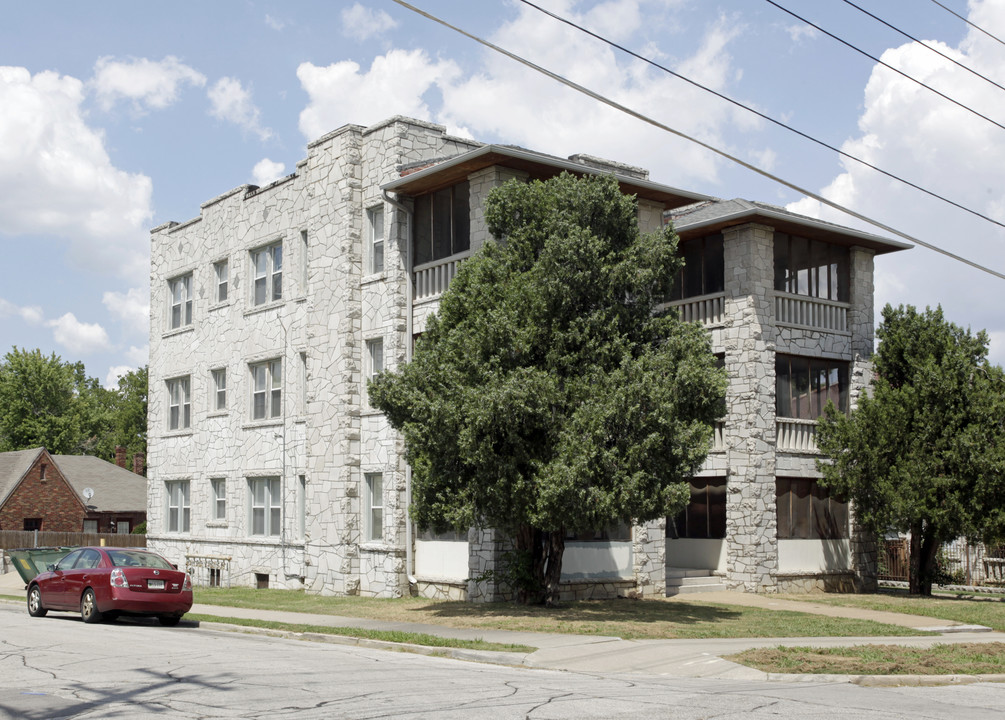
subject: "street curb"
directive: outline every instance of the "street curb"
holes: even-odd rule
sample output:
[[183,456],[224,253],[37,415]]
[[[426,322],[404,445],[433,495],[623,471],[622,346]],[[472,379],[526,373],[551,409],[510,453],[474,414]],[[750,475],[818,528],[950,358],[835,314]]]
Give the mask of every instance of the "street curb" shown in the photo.
[[866,687],[895,687],[906,686],[917,687],[963,685],[982,683],[1005,683],[1005,674],[963,675],[857,675],[765,673],[765,679],[769,682],[792,683],[822,682],[827,683],[843,683],[854,684]]

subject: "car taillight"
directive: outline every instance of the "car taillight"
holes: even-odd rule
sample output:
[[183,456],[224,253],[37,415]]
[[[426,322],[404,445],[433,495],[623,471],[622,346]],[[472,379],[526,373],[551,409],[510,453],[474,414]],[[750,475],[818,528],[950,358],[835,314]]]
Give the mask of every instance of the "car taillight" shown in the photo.
[[110,576],[110,583],[112,587],[127,588],[128,584],[124,571],[120,568],[112,569]]
[[193,588],[192,582],[190,576],[186,573],[184,582],[183,587],[183,591],[191,591]]

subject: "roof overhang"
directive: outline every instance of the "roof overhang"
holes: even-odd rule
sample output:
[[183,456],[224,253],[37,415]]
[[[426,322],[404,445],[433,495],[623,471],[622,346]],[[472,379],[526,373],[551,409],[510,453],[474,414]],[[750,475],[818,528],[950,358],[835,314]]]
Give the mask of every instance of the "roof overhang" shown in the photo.
[[500,166],[526,172],[533,179],[548,179],[565,171],[578,175],[593,175],[614,174],[623,192],[664,205],[668,209],[679,207],[699,201],[713,199],[708,196],[675,188],[657,183],[563,159],[508,146],[486,145],[406,175],[383,185],[383,190],[415,197],[427,194],[462,181],[475,172],[493,166]]
[[721,232],[729,227],[760,222],[782,232],[841,245],[862,247],[873,250],[877,255],[913,248],[913,245],[808,217],[759,206],[753,206],[722,215],[690,223],[684,218],[681,222],[674,221],[674,228],[681,240]]

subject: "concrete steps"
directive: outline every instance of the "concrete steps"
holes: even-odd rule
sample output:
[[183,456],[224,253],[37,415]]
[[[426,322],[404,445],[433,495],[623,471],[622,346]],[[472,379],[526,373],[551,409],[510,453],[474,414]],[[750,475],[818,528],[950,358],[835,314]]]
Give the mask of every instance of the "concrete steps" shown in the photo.
[[709,570],[678,568],[666,568],[666,596],[670,597],[680,594],[703,592],[722,591],[728,590],[721,577]]

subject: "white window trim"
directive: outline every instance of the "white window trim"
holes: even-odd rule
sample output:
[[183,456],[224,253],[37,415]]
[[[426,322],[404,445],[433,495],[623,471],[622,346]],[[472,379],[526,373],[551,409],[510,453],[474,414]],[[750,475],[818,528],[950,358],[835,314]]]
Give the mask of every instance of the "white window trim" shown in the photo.
[[[191,408],[191,375],[186,375],[166,380],[167,396],[167,428],[169,432],[184,431],[190,429],[192,425]],[[171,412],[177,408],[177,420],[173,419]]]
[[211,391],[210,412],[215,413],[224,413],[228,411],[227,398],[227,371],[226,367],[219,367],[211,370]]
[[[250,303],[254,308],[262,307],[277,302],[281,302],[283,298],[283,245],[282,240],[250,250],[250,271],[251,282],[249,283]],[[257,287],[260,279],[264,284],[264,297],[259,301],[257,295]],[[264,257],[264,265],[260,268],[259,257]],[[276,250],[278,250],[278,269],[276,265]]]
[[[169,533],[190,533],[191,521],[191,513],[190,480],[170,480],[165,482],[166,498],[165,531]],[[172,524],[172,510],[176,510],[175,522]]]
[[[282,358],[275,358],[268,360],[249,364],[249,370],[251,377],[251,399],[250,415],[253,422],[281,419],[284,415],[283,378],[283,363]],[[256,416],[256,397],[259,393],[263,395],[263,410],[261,416]],[[259,370],[263,370],[264,388],[258,388]],[[275,373],[277,366],[279,371],[279,379],[277,384]]]
[[210,479],[210,487],[212,496],[211,515],[211,521],[217,523],[222,523],[226,521],[227,517],[227,481],[225,477],[215,477]]
[[[365,537],[365,542],[380,543],[384,541],[383,535],[384,525],[383,521],[384,517],[383,472],[369,472],[364,474],[365,495],[366,503],[366,515],[364,519]],[[378,516],[380,528],[375,521]]]
[[[167,326],[169,330],[177,330],[189,327],[193,324],[193,272],[189,272],[168,279]],[[176,307],[178,311],[178,321],[175,323],[175,311]]]
[[[249,506],[248,535],[255,537],[277,537],[281,535],[282,527],[282,484],[279,476],[248,477]],[[260,509],[262,513],[262,532],[255,532],[255,512]],[[256,504],[255,491],[257,484],[263,484],[263,498],[261,504]],[[278,519],[273,519],[273,511],[278,511]]]
[[[378,205],[367,209],[366,213],[368,226],[367,231],[368,242],[367,263],[368,274],[376,274],[384,272],[385,268],[386,230],[385,215],[383,205]],[[379,217],[379,235],[377,231]]]
[[225,258],[218,261],[213,264],[214,281],[214,291],[213,296],[215,304],[224,304],[228,302],[230,297],[229,291],[230,287],[229,259]]

